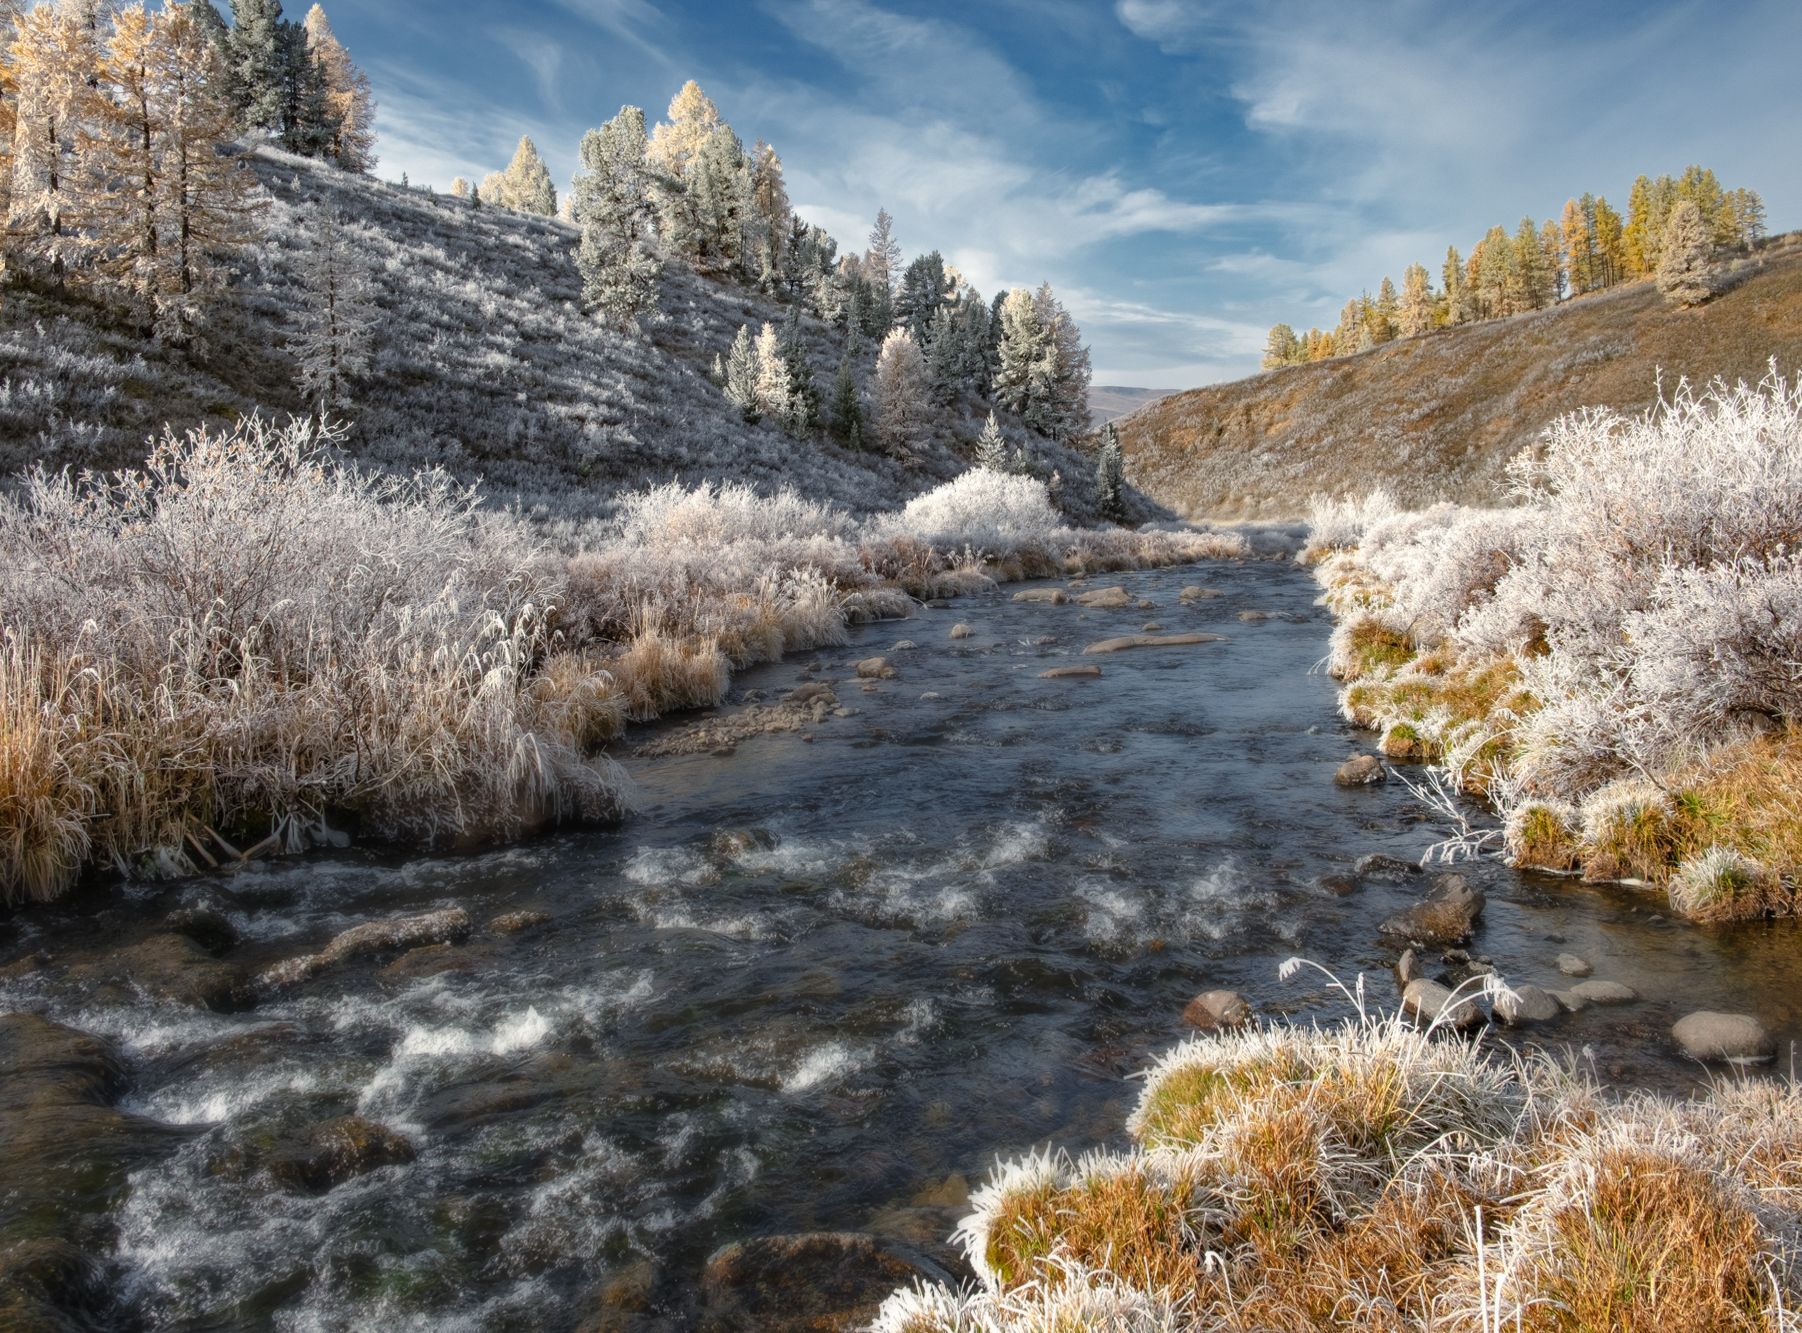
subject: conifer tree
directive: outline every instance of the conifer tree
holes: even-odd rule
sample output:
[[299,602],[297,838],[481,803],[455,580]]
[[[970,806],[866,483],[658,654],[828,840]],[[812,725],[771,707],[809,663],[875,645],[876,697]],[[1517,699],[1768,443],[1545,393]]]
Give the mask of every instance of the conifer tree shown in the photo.
[[1695,199],[1682,199],[1673,209],[1659,242],[1660,259],[1656,277],[1659,289],[1671,303],[1686,307],[1700,304],[1713,294],[1710,261],[1714,234]]
[[894,317],[897,324],[908,329],[914,338],[923,348],[929,347],[935,318],[946,301],[948,290],[946,269],[940,252],[934,251],[918,257],[909,264],[901,277],[894,305]]
[[670,177],[680,179],[686,175],[692,161],[722,123],[718,109],[693,80],[688,80],[672,99],[667,111],[668,121],[657,125],[650,137],[647,153],[653,167]]
[[1465,263],[1455,246],[1449,246],[1442,271],[1442,277],[1447,323],[1453,326],[1464,323],[1473,318],[1466,281]]
[[773,325],[766,321],[754,343],[757,371],[755,394],[759,415],[786,426],[793,389],[787,361],[783,356],[779,337]]
[[328,209],[319,216],[312,245],[301,268],[302,298],[299,309],[299,330],[293,346],[299,369],[298,385],[303,398],[323,415],[349,408],[353,383],[368,373],[371,364],[375,323],[374,290],[368,272],[348,243],[341,218]]
[[988,415],[975,449],[974,466],[999,472],[1007,469],[1007,444],[995,415],[992,410]]
[[82,126],[95,104],[101,52],[92,29],[78,13],[45,3],[25,13],[16,22],[8,63],[15,91],[14,166],[8,228],[17,251],[46,266],[53,282],[59,286],[81,247],[76,231],[82,201],[70,160],[79,143]]
[[1624,230],[1621,216],[1608,202],[1605,197],[1597,196],[1594,205],[1592,224],[1594,276],[1603,289],[1612,286],[1626,278],[1626,268],[1623,237]]
[[786,189],[781,160],[771,145],[760,139],[755,142],[749,165],[749,206],[753,229],[766,249],[767,262],[772,277],[784,269],[794,221]]
[[948,404],[954,400],[963,386],[963,369],[962,328],[954,311],[949,307],[941,305],[934,314],[925,340],[928,375],[934,397],[940,402]]
[[556,192],[548,169],[529,136],[522,136],[509,166],[500,174],[496,183],[498,196],[491,200],[516,211],[546,217],[555,217],[557,210]]
[[1405,269],[1404,280],[1396,314],[1397,330],[1401,337],[1415,337],[1432,329],[1435,306],[1435,300],[1426,268],[1417,262]]
[[1296,364],[1300,357],[1300,344],[1292,327],[1285,323],[1279,323],[1271,328],[1268,334],[1261,362],[1262,369],[1268,370]]
[[1510,313],[1521,313],[1542,308],[1550,303],[1550,279],[1540,238],[1539,228],[1530,217],[1522,217],[1513,239],[1512,258],[1507,275],[1507,308]]
[[1540,228],[1540,247],[1545,266],[1548,298],[1546,304],[1555,304],[1564,297],[1566,277],[1565,260],[1561,225],[1559,221],[1547,219]]
[[1042,326],[1032,292],[1017,287],[1006,294],[1000,309],[997,365],[993,385],[994,400],[1002,409],[1024,417],[1033,403],[1040,381],[1040,368],[1052,354],[1049,332]]
[[227,61],[230,97],[243,128],[277,139],[283,131],[284,96],[281,0],[231,0],[232,22]]
[[927,380],[923,357],[911,336],[905,329],[892,329],[886,337],[879,352],[876,369],[877,389],[877,428],[882,446],[893,454],[905,454],[919,441],[927,421]]
[[864,429],[864,412],[855,377],[853,362],[853,343],[848,341],[834,380],[829,419],[830,429],[837,438],[855,447],[861,446]]
[[320,72],[324,93],[326,116],[324,154],[340,168],[365,174],[375,167],[374,101],[368,78],[354,62],[332,30],[323,8],[316,2],[306,14],[304,30],[308,55]]
[[645,118],[641,109],[626,105],[605,125],[584,135],[580,150],[581,164],[571,196],[572,217],[583,230],[576,257],[586,303],[618,327],[629,326],[654,305],[661,266],[653,245],[654,215],[651,174],[646,162]]
[[1123,486],[1123,458],[1116,428],[1110,423],[1103,427],[1097,458],[1095,489],[1096,508],[1104,520],[1118,523],[1124,519]]
[[725,371],[725,394],[728,400],[740,410],[747,422],[755,422],[760,418],[759,395],[759,359],[748,325],[740,328],[727,355]]
[[157,91],[154,113],[164,127],[161,208],[165,238],[158,250],[157,316],[159,333],[177,343],[188,343],[224,285],[232,260],[257,238],[255,180],[236,153],[227,150],[235,129],[225,70],[207,31],[194,17],[194,5],[205,0],[171,1],[161,13],[154,28],[152,85]]
[[152,82],[156,21],[140,3],[118,13],[101,66],[101,81],[111,94],[90,99],[89,126],[81,137],[79,188],[96,272],[141,314],[151,313],[156,287],[163,127],[158,116],[157,91]]
[[879,208],[869,239],[869,245],[865,258],[865,275],[876,289],[876,293],[886,309],[893,299],[901,250],[893,235],[893,219],[884,209]]
[[453,178],[450,189],[452,197],[461,200],[468,200],[472,187],[467,178],[460,175]]

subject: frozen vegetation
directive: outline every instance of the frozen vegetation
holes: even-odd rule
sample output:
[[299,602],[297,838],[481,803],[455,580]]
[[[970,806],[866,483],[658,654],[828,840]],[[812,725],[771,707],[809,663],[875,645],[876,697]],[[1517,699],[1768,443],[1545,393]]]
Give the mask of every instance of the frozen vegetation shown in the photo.
[[1137,1333],[1242,1333],[1330,1328],[1540,1333],[1795,1330],[1802,1291],[1802,1219],[1794,1164],[1802,1147],[1802,1103],[1793,1084],[1726,1084],[1686,1104],[1650,1096],[1606,1104],[1590,1083],[1542,1057],[1501,1058],[1395,1020],[1371,1018],[1334,1028],[1273,1027],[1193,1039],[1168,1052],[1150,1071],[1128,1125],[1132,1148],[1070,1156],[1050,1150],[999,1166],[976,1196],[957,1236],[980,1282],[961,1291],[927,1285],[893,1295],[873,1326],[880,1333],[1052,1333],[1085,1328]]
[[734,668],[841,639],[847,620],[906,615],[912,599],[989,586],[991,578],[1130,567],[1241,552],[1239,537],[1065,527],[1038,480],[977,470],[915,500],[899,515],[868,521],[786,487],[769,496],[740,483],[670,484],[622,496],[612,520],[562,532],[562,548],[517,514],[494,509],[440,470],[401,480],[345,462],[338,437],[304,420],[283,428],[253,418],[227,430],[164,436],[141,467],[108,475],[34,470],[0,515],[0,898],[51,898],[92,865],[139,873],[180,873],[259,850],[295,850],[355,828],[379,838],[465,842],[516,833],[558,818],[610,816],[626,799],[609,763],[594,753],[625,721],[720,702]]
[[1666,886],[1676,911],[1703,920],[1794,911],[1796,876],[1802,872],[1802,814],[1793,806],[1802,763],[1794,722],[1802,708],[1802,571],[1793,547],[1802,519],[1802,386],[1773,372],[1759,385],[1682,386],[1656,409],[1635,417],[1593,410],[1563,418],[1511,466],[1518,502],[1513,508],[1397,510],[1385,495],[1317,504],[1308,551],[1339,620],[1330,660],[1349,719],[1380,731],[1390,757],[1442,765],[1451,785],[1490,797],[1505,821],[1506,852],[1517,863]]

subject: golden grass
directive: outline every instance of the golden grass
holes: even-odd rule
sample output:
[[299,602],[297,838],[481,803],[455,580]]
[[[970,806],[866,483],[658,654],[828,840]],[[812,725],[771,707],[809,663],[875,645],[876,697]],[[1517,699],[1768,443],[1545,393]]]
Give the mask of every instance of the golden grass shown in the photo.
[[49,900],[65,890],[79,873],[89,851],[87,824],[96,810],[97,793],[91,777],[79,771],[79,719],[70,713],[73,665],[47,662],[42,651],[8,635],[0,645],[0,900]]
[[1096,1154],[1075,1165],[1042,1154],[1000,1169],[957,1233],[985,1285],[978,1292],[918,1291],[897,1295],[874,1326],[884,1333],[1043,1333],[1056,1290],[1140,1293],[1145,1311],[1183,1312],[1178,1322],[1119,1324],[1123,1328],[1206,1330],[1210,1333],[1305,1333],[1351,1329],[1401,1333],[1650,1333],[1654,1330],[1794,1333],[1777,1302],[1793,1308],[1800,1283],[1784,1248],[1802,1220],[1802,1089],[1780,1084],[1729,1084],[1692,1103],[1639,1096],[1606,1106],[1591,1085],[1541,1059],[1500,1059],[1384,1019],[1337,1028],[1248,1031],[1190,1039],[1153,1068],[1128,1128],[1141,1146],[1125,1154]]
[[1768,1328],[1770,1292],[1764,1259],[1765,1237],[1755,1217],[1726,1191],[1713,1173],[1657,1152],[1616,1147],[1600,1153],[1570,1197],[1545,1206],[1527,1222],[1527,1264],[1515,1280],[1526,1283],[1537,1299],[1528,1305],[1518,1326],[1528,1333],[1672,1333],[1733,1333]]

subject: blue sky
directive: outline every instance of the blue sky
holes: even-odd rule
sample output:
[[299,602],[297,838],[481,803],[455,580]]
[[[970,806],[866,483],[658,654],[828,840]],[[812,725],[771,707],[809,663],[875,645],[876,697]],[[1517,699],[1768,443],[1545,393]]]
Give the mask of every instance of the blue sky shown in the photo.
[[982,0],[904,5],[866,0],[756,0],[719,4],[602,0],[478,4],[465,0],[325,0],[333,25],[375,83],[382,176],[439,186],[504,166],[520,133],[530,133],[565,186],[581,132],[632,102],[657,121],[684,78],[696,78],[748,144],[760,136],[777,146],[797,211],[861,249],[877,206],[888,207],[907,254],[938,248],[984,291],[1051,280],[1091,342],[1097,382],[1179,388],[1250,373],[1271,322],[1330,326],[1344,299],[1418,258],[1436,273],[1448,242],[1465,250],[1489,225],[1554,215],[1568,196],[1595,189],[1623,207],[1631,177],[1701,163],[1764,194],[1774,230],[1802,225],[1802,4],[1787,0],[1740,4],[1367,4],[1344,0]]

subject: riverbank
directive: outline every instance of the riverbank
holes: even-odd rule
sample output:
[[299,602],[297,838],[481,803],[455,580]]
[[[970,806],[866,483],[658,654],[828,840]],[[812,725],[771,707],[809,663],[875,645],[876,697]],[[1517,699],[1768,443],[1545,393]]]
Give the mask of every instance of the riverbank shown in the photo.
[[746,488],[669,485],[623,499],[611,522],[548,536],[433,473],[405,481],[364,475],[334,459],[334,437],[305,421],[281,428],[254,419],[227,433],[164,437],[141,470],[104,478],[38,474],[0,514],[0,902],[51,899],[94,870],[130,877],[176,876],[360,837],[401,846],[487,845],[565,821],[615,818],[630,800],[616,767],[597,752],[625,723],[719,703],[736,669],[843,640],[848,623],[903,616],[915,601],[1043,574],[1135,568],[1245,552],[1242,539],[1221,534],[1066,528],[1037,480],[976,470],[868,525],[787,491],[763,497]]
[[1318,507],[1307,552],[1338,622],[1328,661],[1348,720],[1379,733],[1381,751],[1394,760],[1439,766],[1448,786],[1489,800],[1501,826],[1491,837],[1515,864],[1660,890],[1673,912],[1701,923],[1795,914],[1802,867],[1802,811],[1793,798],[1802,774],[1802,687],[1793,669],[1802,639],[1802,570],[1792,549],[1802,511],[1802,388],[1773,375],[1761,385],[1682,390],[1652,414],[1630,420],[1593,412],[1559,422],[1537,454],[1516,463],[1521,503],[1512,509],[1399,512],[1384,498]]

